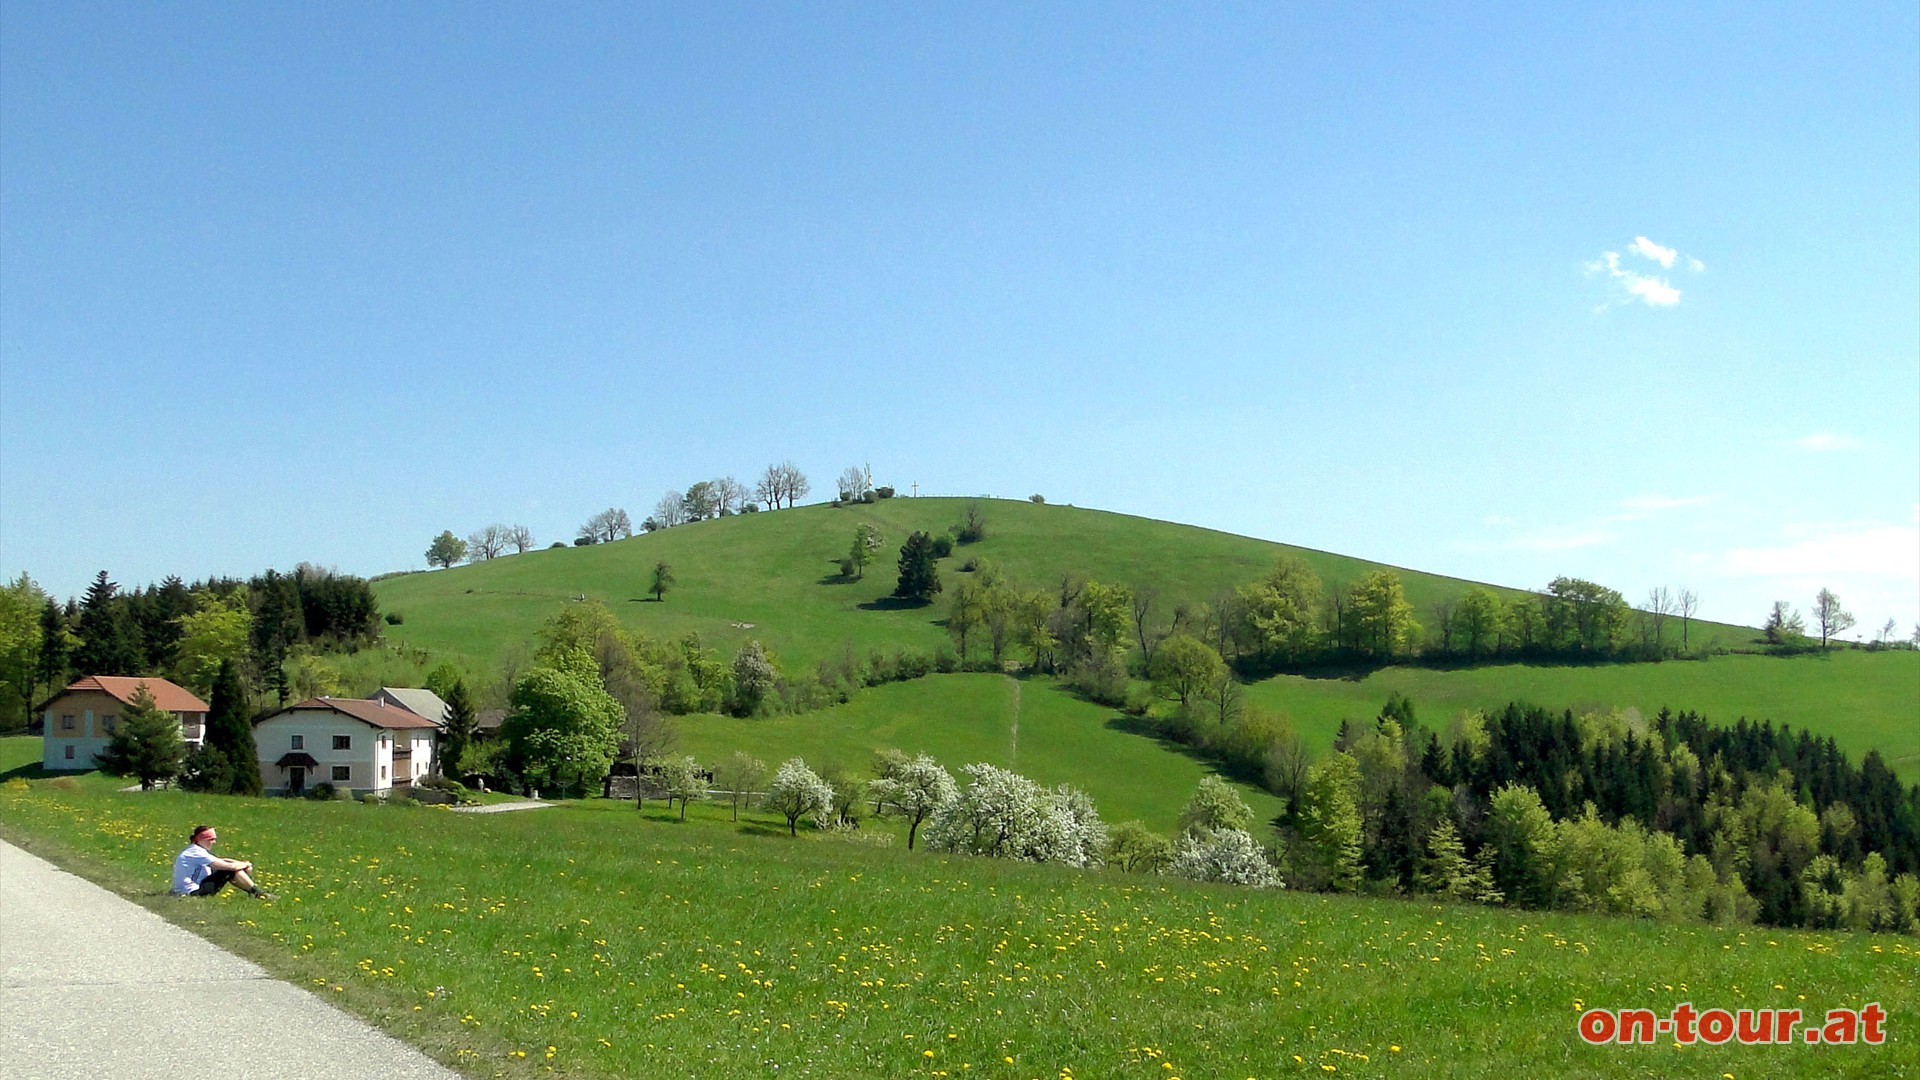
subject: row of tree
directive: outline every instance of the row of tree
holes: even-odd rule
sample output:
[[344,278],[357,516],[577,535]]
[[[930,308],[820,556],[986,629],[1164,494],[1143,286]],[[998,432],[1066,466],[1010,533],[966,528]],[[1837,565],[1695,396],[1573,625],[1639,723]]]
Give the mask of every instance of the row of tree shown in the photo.
[[206,696],[223,661],[234,661],[247,683],[277,693],[284,704],[287,689],[286,660],[296,647],[355,648],[378,639],[382,620],[370,585],[365,579],[302,563],[291,575],[270,570],[249,579],[213,578],[188,584],[172,575],[157,585],[124,591],[102,570],[81,599],[57,603],[25,575],[0,588],[0,679],[5,685],[5,709],[15,723],[25,723],[35,700],[52,694],[77,675],[163,676]]

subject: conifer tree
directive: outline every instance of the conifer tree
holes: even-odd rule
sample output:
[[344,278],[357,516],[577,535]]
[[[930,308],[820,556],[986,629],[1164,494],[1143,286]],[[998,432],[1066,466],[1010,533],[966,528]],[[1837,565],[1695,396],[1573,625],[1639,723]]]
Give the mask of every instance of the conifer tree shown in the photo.
[[214,683],[207,724],[206,741],[208,746],[220,752],[230,766],[230,785],[224,793],[257,797],[264,789],[245,690],[233,660],[229,658],[222,661]]
[[462,679],[455,679],[445,698],[448,708],[446,728],[441,738],[441,757],[439,770],[442,775],[457,779],[461,772],[461,765],[477,727],[476,713],[471,695]]
[[133,624],[124,603],[117,594],[117,585],[108,579],[107,571],[101,570],[89,588],[81,608],[77,628],[80,643],[74,654],[74,665],[87,675],[134,675],[142,673],[143,660]]
[[137,777],[144,791],[158,782],[171,779],[180,773],[185,754],[185,745],[181,736],[179,719],[172,713],[159,708],[143,682],[136,689],[129,706],[113,729],[107,745],[99,755],[100,767],[110,774]]
[[899,572],[898,583],[893,595],[903,599],[929,600],[942,589],[934,556],[931,538],[924,532],[914,532],[903,545],[898,564]]

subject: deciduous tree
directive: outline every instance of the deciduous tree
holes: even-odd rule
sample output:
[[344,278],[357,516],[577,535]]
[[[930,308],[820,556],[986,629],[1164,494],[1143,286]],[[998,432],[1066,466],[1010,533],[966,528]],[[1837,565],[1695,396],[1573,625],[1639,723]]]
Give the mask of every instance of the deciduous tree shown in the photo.
[[1827,588],[1822,588],[1817,595],[1813,610],[1814,618],[1820,632],[1820,646],[1823,650],[1828,648],[1832,638],[1855,625],[1855,616],[1843,607],[1839,597]]
[[803,759],[795,757],[782,764],[769,784],[762,801],[764,807],[785,817],[789,824],[790,835],[797,836],[797,821],[806,815],[820,818],[831,813],[835,794],[833,788],[807,765]]
[[949,772],[930,756],[923,754],[909,760],[887,761],[880,774],[868,787],[868,793],[881,812],[901,816],[909,821],[909,850],[913,849],[919,828],[930,816],[958,797],[958,787]]
[[650,576],[648,590],[657,602],[663,602],[665,593],[677,582],[677,578],[670,564],[662,560],[656,564]]
[[434,539],[427,550],[425,556],[430,565],[448,568],[466,558],[468,550],[468,543],[446,530]]

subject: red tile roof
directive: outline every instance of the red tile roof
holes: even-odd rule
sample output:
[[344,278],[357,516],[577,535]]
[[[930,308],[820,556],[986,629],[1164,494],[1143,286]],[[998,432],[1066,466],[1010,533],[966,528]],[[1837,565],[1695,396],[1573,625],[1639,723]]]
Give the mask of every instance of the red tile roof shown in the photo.
[[86,676],[66,687],[67,692],[84,691],[101,691],[130,706],[137,688],[144,683],[159,709],[175,712],[208,712],[209,705],[187,690],[161,677]]
[[328,709],[351,717],[371,726],[390,729],[419,729],[438,730],[438,724],[409,711],[371,700],[339,698],[321,696],[299,702],[272,715],[278,717],[294,710],[309,709]]

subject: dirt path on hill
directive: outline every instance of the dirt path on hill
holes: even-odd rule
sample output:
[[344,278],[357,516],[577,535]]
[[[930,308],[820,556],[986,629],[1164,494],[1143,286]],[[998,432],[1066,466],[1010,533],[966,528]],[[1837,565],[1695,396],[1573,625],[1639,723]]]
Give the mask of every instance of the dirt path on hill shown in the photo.
[[1012,690],[1010,716],[1010,748],[1008,770],[1017,771],[1018,738],[1022,688],[1019,680],[1007,675]]

